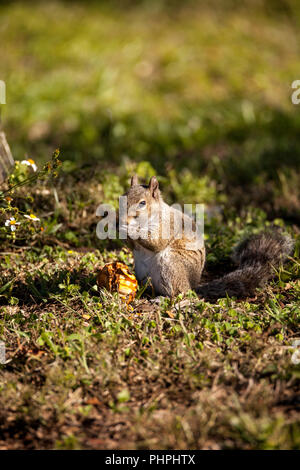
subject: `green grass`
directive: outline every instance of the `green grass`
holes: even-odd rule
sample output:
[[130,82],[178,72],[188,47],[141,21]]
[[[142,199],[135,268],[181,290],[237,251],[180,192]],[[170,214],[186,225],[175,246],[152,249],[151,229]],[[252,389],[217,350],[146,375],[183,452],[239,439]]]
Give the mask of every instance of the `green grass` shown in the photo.
[[[43,181],[16,191],[13,203],[23,212],[33,211],[41,220],[44,232],[19,229],[15,241],[8,240],[1,211],[0,340],[5,341],[8,364],[0,365],[0,448],[97,449],[101,448],[222,449],[300,449],[299,390],[300,368],[292,362],[293,342],[299,335],[300,303],[300,113],[300,108],[291,104],[291,83],[299,77],[299,8],[295,0],[255,1],[241,5],[229,0],[222,3],[193,2],[127,2],[123,8],[96,2],[10,2],[0,6],[1,77],[7,84],[7,105],[1,108],[7,136],[16,160],[31,156],[41,166],[57,146],[61,149],[63,167],[57,180]],[[118,259],[133,269],[132,253],[118,241],[102,242],[96,238],[96,207],[104,201],[116,205],[134,171],[145,181],[157,173],[166,201],[185,203],[205,202],[208,212],[205,227],[207,254],[205,279],[215,278],[232,268],[230,253],[236,241],[273,223],[286,229],[295,239],[295,249],[289,261],[268,286],[247,300],[226,298],[210,305],[192,294],[157,304],[145,293],[128,308],[113,294],[99,295],[96,286],[97,269],[105,263]]]
[[[92,165],[112,163],[122,166],[128,157],[136,161],[148,160],[160,175],[167,175],[172,167],[176,170],[188,169],[195,175],[206,175],[234,198],[234,203],[265,205],[266,209],[294,220],[299,220],[299,171],[300,165],[299,108],[291,103],[291,84],[298,77],[299,35],[299,8],[294,0],[278,0],[277,4],[258,0],[237,6],[231,1],[225,1],[222,7],[208,6],[203,2],[190,2],[183,8],[176,3],[168,7],[164,2],[129,3],[129,7],[119,9],[111,5],[77,2],[70,7],[68,3],[14,2],[1,7],[1,78],[7,82],[7,105],[3,111],[6,127],[16,160],[27,154],[44,161],[57,145],[63,150],[65,163],[69,168],[83,161]],[[247,187],[242,196],[235,189],[242,184]],[[291,180],[292,188],[285,182]]]

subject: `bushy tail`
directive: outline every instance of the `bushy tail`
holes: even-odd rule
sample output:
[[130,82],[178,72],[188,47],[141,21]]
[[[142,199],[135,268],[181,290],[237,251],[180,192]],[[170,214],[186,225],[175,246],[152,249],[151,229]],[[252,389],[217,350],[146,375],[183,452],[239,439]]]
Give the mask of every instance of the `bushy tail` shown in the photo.
[[234,296],[238,298],[244,298],[253,295],[256,288],[261,287],[274,276],[274,268],[278,268],[291,252],[293,248],[293,241],[289,236],[282,234],[279,230],[273,229],[272,232],[263,232],[257,235],[253,235],[240,243],[234,250],[233,259],[238,266],[236,270],[227,274],[220,278],[202,285],[195,290],[199,295],[209,300],[213,300],[219,298],[229,296]]

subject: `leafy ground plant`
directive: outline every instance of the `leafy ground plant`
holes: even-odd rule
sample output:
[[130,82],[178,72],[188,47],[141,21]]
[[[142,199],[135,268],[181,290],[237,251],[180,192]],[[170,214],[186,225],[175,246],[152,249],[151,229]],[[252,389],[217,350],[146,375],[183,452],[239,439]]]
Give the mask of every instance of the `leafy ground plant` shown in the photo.
[[[232,298],[221,299],[214,304],[206,303],[191,292],[186,296],[160,301],[144,294],[128,307],[114,294],[104,293],[100,296],[96,286],[97,268],[110,261],[119,260],[134,268],[131,252],[116,243],[105,244],[96,240],[85,246],[86,232],[79,226],[95,228],[95,219],[87,212],[74,215],[74,207],[80,207],[80,198],[88,189],[78,184],[77,198],[70,200],[73,184],[61,190],[61,183],[68,176],[62,175],[55,181],[60,207],[55,210],[55,195],[48,199],[47,210],[53,205],[53,212],[45,224],[46,238],[41,242],[28,234],[26,243],[15,240],[13,249],[7,240],[6,251],[1,254],[2,279],[0,332],[6,348],[6,363],[0,366],[1,387],[0,438],[1,448],[57,448],[61,449],[128,448],[213,448],[274,449],[299,448],[299,366],[292,361],[300,316],[300,285],[299,234],[296,241],[295,251],[288,264],[278,272],[277,279],[253,298],[242,301]],[[212,278],[231,269],[230,252],[235,242],[248,232],[258,231],[269,223],[264,212],[251,209],[244,215],[235,215],[230,211],[217,215],[206,222],[206,240],[208,256],[205,278]],[[111,187],[106,190],[108,199],[113,196]],[[43,200],[38,214],[43,219]],[[74,232],[74,237],[65,235]],[[122,185],[122,174],[118,184]]]
[[[0,213],[2,216],[2,222],[5,220],[0,230],[0,235],[2,239],[7,239],[14,242],[21,239],[28,231],[32,234],[38,233],[35,229],[34,224],[41,221],[36,215],[32,213],[30,206],[34,199],[29,188],[26,193],[18,194],[18,189],[25,186],[28,187],[34,183],[41,183],[46,180],[50,180],[57,177],[57,170],[61,164],[58,158],[60,150],[56,150],[53,154],[51,161],[47,162],[40,171],[34,160],[30,158],[20,161],[16,161],[14,170],[7,180],[7,187],[0,192]],[[45,230],[41,226],[40,231]]]

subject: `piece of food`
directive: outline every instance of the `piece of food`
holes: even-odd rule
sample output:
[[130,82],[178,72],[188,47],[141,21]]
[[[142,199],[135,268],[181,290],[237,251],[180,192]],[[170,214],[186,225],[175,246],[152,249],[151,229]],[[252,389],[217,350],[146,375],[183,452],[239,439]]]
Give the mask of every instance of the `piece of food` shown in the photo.
[[118,292],[121,299],[125,301],[128,305],[130,303],[134,300],[138,287],[138,283],[134,275],[131,273],[126,265],[120,262],[113,262],[105,265],[101,269],[98,274],[97,278],[97,282],[99,289],[104,288],[111,292]]

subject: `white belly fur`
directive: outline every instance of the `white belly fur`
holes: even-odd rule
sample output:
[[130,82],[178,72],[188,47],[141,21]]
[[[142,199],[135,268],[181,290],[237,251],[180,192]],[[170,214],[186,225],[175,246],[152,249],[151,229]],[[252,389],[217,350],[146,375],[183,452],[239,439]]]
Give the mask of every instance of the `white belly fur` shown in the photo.
[[161,272],[160,267],[162,266],[163,260],[168,254],[170,248],[166,248],[166,249],[158,253],[151,252],[151,251],[141,247],[139,250],[134,250],[133,252],[135,263],[135,272],[138,282],[144,282],[150,277],[154,288],[157,293],[159,293],[161,288]]

